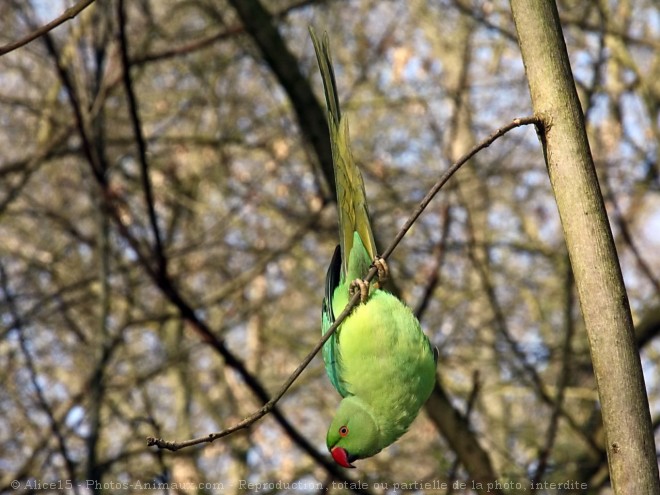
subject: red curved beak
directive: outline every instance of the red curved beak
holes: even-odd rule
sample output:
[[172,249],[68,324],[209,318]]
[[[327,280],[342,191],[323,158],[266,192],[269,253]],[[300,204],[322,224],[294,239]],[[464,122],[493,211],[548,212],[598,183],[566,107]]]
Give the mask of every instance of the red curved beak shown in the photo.
[[345,468],[356,468],[349,462],[352,460],[346,450],[340,447],[333,447],[330,452],[332,456],[336,463]]

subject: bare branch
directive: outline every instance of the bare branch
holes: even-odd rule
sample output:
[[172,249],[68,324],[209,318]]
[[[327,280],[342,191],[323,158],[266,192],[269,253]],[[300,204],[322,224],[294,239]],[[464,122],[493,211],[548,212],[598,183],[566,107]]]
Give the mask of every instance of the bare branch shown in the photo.
[[23,46],[40,37],[67,21],[73,19],[81,12],[96,0],[83,0],[64,11],[64,13],[55,19],[39,28],[33,31],[23,38],[14,42],[5,45],[0,48],[0,56],[1,56]]
[[123,68],[122,72],[124,88],[127,96],[130,117],[136,142],[141,173],[141,180],[149,219],[155,243],[154,251],[157,263],[157,270],[165,274],[167,270],[167,259],[164,254],[160,231],[155,208],[155,201],[149,173],[149,167],[147,157],[147,145],[145,140],[139,115],[138,105],[133,87],[130,71],[126,31],[127,19],[123,0],[119,0],[117,5],[119,29],[120,53]]
[[[148,446],[155,446],[175,451],[183,448],[205,443],[209,443],[248,427],[269,413],[332,335],[357,304],[360,298],[359,293],[355,293],[349,301],[345,308],[325,334],[290,376],[275,395],[258,410],[245,418],[235,425],[219,432],[194,439],[179,442],[173,441],[167,441],[161,438],[147,437]],[[453,164],[449,168],[440,178],[423,199],[385,251],[381,257],[386,259],[390,256],[407,232],[439,191],[458,169],[481,150],[487,148],[496,140],[508,132],[518,127],[532,124],[538,126],[540,121],[536,117],[517,118],[507,125],[497,130],[480,142]],[[373,266],[364,279],[367,284],[376,276],[377,268]]]
[[[539,130],[541,125],[541,120],[536,117],[516,118],[507,125],[498,129],[467,152],[454,163],[450,167],[436,183],[422,200],[417,208],[401,229],[386,251],[382,255],[383,258],[388,258],[392,253],[420,215],[443,186],[459,168],[480,151],[488,147],[501,136],[518,127],[529,125],[535,125]],[[375,272],[375,268],[370,271]]]

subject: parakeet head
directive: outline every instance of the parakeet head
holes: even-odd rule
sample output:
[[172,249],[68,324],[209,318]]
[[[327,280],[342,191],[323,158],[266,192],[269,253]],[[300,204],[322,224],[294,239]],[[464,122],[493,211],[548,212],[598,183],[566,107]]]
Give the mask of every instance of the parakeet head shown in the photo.
[[342,400],[335,416],[328,431],[326,439],[327,446],[334,460],[340,465],[347,468],[353,468],[352,461],[373,456],[381,450],[379,429],[372,415],[368,410],[368,406],[354,396],[350,396]]

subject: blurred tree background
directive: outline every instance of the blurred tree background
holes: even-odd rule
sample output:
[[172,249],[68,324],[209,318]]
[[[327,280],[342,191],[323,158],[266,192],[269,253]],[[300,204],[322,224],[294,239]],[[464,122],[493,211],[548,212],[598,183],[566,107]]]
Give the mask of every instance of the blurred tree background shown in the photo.
[[[307,26],[330,34],[342,104],[350,120],[354,154],[362,169],[377,239],[383,248],[448,165],[493,130],[532,111],[508,1],[420,1],[206,0],[96,1],[76,18],[0,59],[0,375],[0,492],[10,491],[12,479],[25,484],[73,479],[72,493],[131,493],[135,488],[111,489],[109,483],[191,483],[163,493],[236,493],[254,490],[238,482],[283,483],[265,488],[270,493],[346,492],[338,483],[360,479],[369,493],[394,493],[397,484],[466,482],[468,488],[440,489],[437,493],[472,493],[473,480],[512,482],[529,490],[531,482],[588,483],[588,493],[609,493],[603,433],[589,352],[556,209],[538,140],[531,126],[509,133],[461,169],[419,220],[390,259],[395,284],[440,352],[439,386],[408,435],[351,473],[334,466],[325,451],[325,433],[339,398],[328,381],[319,355],[271,414],[247,430],[208,445],[172,452],[145,445],[148,435],[178,441],[222,430],[255,410],[284,381],[320,337],[320,309],[326,268],[338,238],[319,76]],[[657,441],[660,436],[660,17],[653,0],[619,1],[561,0],[558,7],[634,315]],[[62,13],[73,1],[15,0],[0,3],[0,45],[16,41]]]

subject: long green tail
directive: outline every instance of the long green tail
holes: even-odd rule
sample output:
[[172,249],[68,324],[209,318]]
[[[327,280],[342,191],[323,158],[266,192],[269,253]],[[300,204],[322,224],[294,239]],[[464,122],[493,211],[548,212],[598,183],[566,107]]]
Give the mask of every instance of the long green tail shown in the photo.
[[[309,28],[323,82],[328,113],[328,122],[336,183],[339,220],[341,257],[342,259],[341,282],[364,277],[377,253],[369,217],[363,180],[361,174],[354,161],[350,148],[349,128],[347,119],[341,116],[335,78],[327,32],[320,43],[312,27]],[[354,245],[361,240],[362,246]]]

